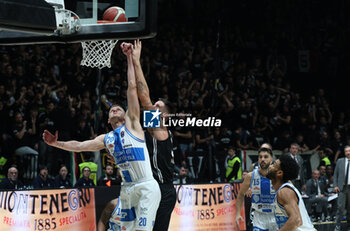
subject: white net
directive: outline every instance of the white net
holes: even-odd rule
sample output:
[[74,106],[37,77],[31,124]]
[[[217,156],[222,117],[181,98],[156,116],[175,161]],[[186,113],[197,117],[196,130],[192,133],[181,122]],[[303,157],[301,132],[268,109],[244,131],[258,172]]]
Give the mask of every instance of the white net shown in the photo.
[[90,40],[92,41],[87,41],[81,42],[83,50],[82,60],[81,61],[81,65],[89,67],[96,67],[100,69],[106,67],[110,68],[111,66],[111,56],[114,48],[118,40]]

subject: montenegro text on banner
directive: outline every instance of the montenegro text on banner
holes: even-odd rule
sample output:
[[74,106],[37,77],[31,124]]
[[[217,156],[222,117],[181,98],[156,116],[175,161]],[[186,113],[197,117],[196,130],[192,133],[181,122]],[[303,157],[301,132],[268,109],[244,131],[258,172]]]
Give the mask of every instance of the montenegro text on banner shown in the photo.
[[[220,231],[229,231],[236,230],[235,224],[236,210],[236,201],[241,183],[235,184],[213,184],[191,185],[176,185],[177,197],[177,201],[171,217],[170,227],[169,231],[206,231],[211,230]],[[240,230],[245,230],[245,224],[243,221],[240,225]],[[240,215],[245,219],[245,213],[243,208]]]
[[40,230],[55,230],[59,231],[63,230],[86,231],[96,231],[95,205],[94,190],[93,188],[85,188],[81,189],[69,189],[21,191],[0,191],[0,231],[21,230],[29,230],[33,231]]

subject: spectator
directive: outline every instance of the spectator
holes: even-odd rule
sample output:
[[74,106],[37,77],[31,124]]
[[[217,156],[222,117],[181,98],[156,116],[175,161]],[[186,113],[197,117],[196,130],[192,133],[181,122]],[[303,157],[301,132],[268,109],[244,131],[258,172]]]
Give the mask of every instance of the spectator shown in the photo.
[[333,167],[332,165],[328,165],[326,168],[326,174],[321,178],[325,178],[324,182],[326,182],[326,191],[328,191],[328,193],[332,193],[333,192],[334,194],[334,190],[333,173]]
[[[182,155],[187,155],[192,152],[192,147],[193,139],[191,131],[188,127],[182,126],[176,126],[174,132],[174,136],[178,143],[181,151],[182,153]],[[184,112],[180,112],[179,115],[180,113],[179,119],[184,119],[186,118]]]
[[327,185],[326,178],[326,166],[324,165],[319,165],[317,169],[319,171],[320,175],[319,181],[321,181],[325,186]]
[[[323,221],[327,221],[326,220],[328,213],[327,214],[328,199],[325,194],[325,185],[319,180],[320,176],[320,172],[318,170],[314,170],[312,174],[312,178],[307,181],[306,184],[306,194],[310,197],[306,201],[306,207],[309,214],[313,218],[318,220],[316,221],[321,221],[321,217]],[[312,207],[314,204],[316,205],[315,214],[312,211]]]
[[87,123],[83,116],[79,116],[81,117],[78,119],[79,122],[74,134],[73,135],[74,139],[78,141],[82,141],[95,138],[94,137],[94,132],[92,126]]
[[207,166],[212,163],[208,158],[209,145],[213,139],[215,137],[214,136],[208,128],[206,128],[202,127],[197,129],[195,137],[195,147],[194,152],[195,158],[198,158],[198,165],[193,167],[197,170],[196,177],[200,181],[206,181],[209,179],[209,175],[211,174],[206,167]]
[[[339,112],[337,117],[333,122],[333,126],[331,126],[335,129],[335,133],[338,132],[340,136],[345,133],[346,126],[346,119],[347,121],[346,115],[344,111],[340,111],[342,112]],[[334,134],[334,138],[337,139],[336,134]]]
[[[327,196],[332,196],[335,194],[333,178],[333,167],[332,165],[328,165],[326,168],[326,173],[325,175],[321,177],[321,180],[326,183],[325,186],[326,184],[325,192],[329,195]],[[337,202],[338,198],[336,198],[328,202],[331,204],[330,219],[332,221],[336,220],[335,219],[337,208]]]
[[121,77],[119,73],[115,74],[112,74],[109,76],[107,81],[104,86],[104,91],[109,99],[117,99],[117,97],[120,93],[119,92],[121,88],[120,83],[121,85]]
[[239,157],[237,156],[236,155],[236,151],[231,145],[227,150],[228,158],[227,158],[226,177],[226,182],[233,182],[236,180],[241,180],[242,178],[242,172],[241,161]]
[[189,172],[187,165],[184,163],[183,163],[180,169],[179,175],[177,179],[174,179],[174,184],[189,184],[193,183],[193,180],[195,180],[188,175],[188,170]]
[[94,187],[95,185],[92,179],[89,178],[91,171],[89,167],[84,167],[82,170],[82,176],[77,182],[74,186],[75,187]]
[[[258,115],[256,106],[252,106],[252,102],[249,100],[241,99],[241,101],[236,111],[236,114],[239,115],[238,120],[243,129],[243,131],[246,131],[251,132],[253,127],[255,127],[256,122],[257,118]],[[224,99],[228,100],[226,95],[222,95],[226,97]]]
[[34,189],[45,189],[54,188],[54,181],[50,178],[49,178],[48,174],[48,170],[47,166],[41,165],[43,166],[39,166],[39,175],[33,180],[32,184]]
[[276,114],[277,122],[276,120],[277,128],[277,129],[281,131],[287,131],[291,132],[291,123],[292,117],[290,113],[289,108],[287,105],[284,105],[283,104],[282,109],[279,113],[279,110]]
[[180,149],[179,145],[177,141],[177,139],[173,139],[173,143],[174,163],[174,171],[175,173],[179,173],[179,170],[181,166],[183,161],[187,162],[186,161],[185,156],[183,155],[181,150]]
[[302,157],[298,154],[299,150],[299,145],[295,143],[292,143],[289,150],[290,154],[294,160],[298,163],[299,167],[299,173],[297,178],[292,181],[294,185],[299,191],[300,193],[305,192],[306,188],[305,182],[304,167],[304,161]]
[[309,148],[306,143],[305,141],[304,143],[304,137],[302,133],[298,133],[300,134],[297,134],[295,142],[296,143],[299,145],[301,153],[302,152],[303,154],[303,152],[307,152],[309,149]]
[[260,115],[255,128],[256,137],[260,140],[259,143],[264,143],[269,142],[270,144],[272,139],[273,133],[273,128],[269,122],[269,120],[268,116],[264,115]]
[[[54,113],[55,107],[55,103],[52,101],[48,101],[45,106],[44,111],[40,111],[38,120],[39,124],[39,134],[42,134],[45,129],[49,130],[50,131],[55,131]],[[54,156],[54,149],[41,140],[39,142],[39,165],[46,165],[49,169],[53,170]]]
[[[5,173],[5,168],[7,167],[5,167],[8,163],[8,161],[6,157],[1,155],[1,154],[0,155],[0,183],[6,178]],[[1,146],[0,148],[0,153],[1,153]]]
[[317,148],[318,148],[320,137],[320,135],[317,129],[317,124],[315,122],[311,122],[313,123],[310,123],[307,130],[305,135],[306,141],[307,144],[310,149],[313,150]]
[[[0,100],[0,142],[0,148],[4,149],[2,150],[6,149],[5,145],[9,142],[7,140],[9,136],[7,129],[8,130],[7,120],[8,122],[9,120],[9,112],[3,102]],[[0,84],[0,97],[1,99],[1,88],[4,86]]]
[[334,137],[332,141],[332,149],[335,154],[331,160],[333,164],[335,164],[339,157],[339,156],[344,148],[345,142],[341,134],[338,130],[335,130],[334,135]]
[[71,188],[72,186],[71,182],[68,177],[68,167],[62,164],[61,165],[59,169],[59,175],[55,177],[54,186],[56,188]]
[[120,185],[121,181],[122,181],[121,178],[118,168],[117,171],[117,176],[116,178],[114,172],[114,168],[111,164],[107,164],[105,168],[105,175],[100,177],[100,178],[98,181],[98,186],[107,186],[116,185]]
[[27,118],[28,124],[28,129],[30,144],[35,150],[38,150],[38,145],[40,138],[38,131],[39,126],[38,121],[38,112],[39,114],[38,107],[35,105],[31,107],[29,113],[29,117]]
[[350,167],[350,146],[345,146],[344,149],[345,155],[346,157],[338,159],[337,162],[333,177],[334,187],[334,191],[339,194],[338,195],[338,203],[337,201],[338,208],[336,218],[336,224],[335,231],[337,231],[341,230],[341,228],[340,223],[345,211],[346,211],[346,215],[347,223],[350,224],[350,204],[349,206],[350,200],[349,201],[350,195],[350,179],[349,175]]
[[31,134],[35,134],[36,132],[36,128],[35,123],[30,124],[32,125],[31,127],[27,127],[27,121],[23,120],[23,116],[20,112],[16,112],[14,118],[14,122],[12,125],[12,134],[14,138],[16,150],[16,154],[19,155],[34,153],[32,154],[38,154],[38,152],[32,148],[33,144],[31,141],[30,136]]
[[83,176],[84,170],[83,172],[84,167],[88,167],[90,171],[89,176],[89,178],[93,180],[95,186],[96,184],[97,186],[97,180],[98,182],[97,176],[99,168],[98,164],[94,162],[94,155],[93,157],[92,153],[87,153],[87,155],[84,155],[86,159],[85,158],[85,162],[83,162],[78,165],[80,170],[80,178],[84,177]]
[[233,141],[227,127],[221,127],[219,128],[215,128],[214,131],[214,142],[212,143],[213,147],[213,151],[216,164],[216,171],[219,171],[218,181],[220,182],[224,182],[225,181],[226,169],[225,164],[227,153],[227,148],[232,145]]
[[318,152],[318,153],[320,160],[320,166],[326,166],[331,165],[331,162],[328,157],[326,150],[322,148],[320,148]]
[[287,130],[283,132],[282,133],[281,137],[277,138],[277,140],[275,144],[274,145],[275,148],[279,150],[282,150],[283,153],[287,153],[288,151],[288,147],[292,142],[292,138],[290,133],[291,132]]
[[327,131],[322,131],[321,133],[321,137],[319,143],[313,150],[313,152],[315,152],[321,148],[322,148],[326,151],[332,154],[333,154],[332,146],[331,141],[330,139]]
[[14,166],[13,166],[8,169],[7,179],[6,177],[0,184],[0,189],[11,190],[19,190],[24,188],[24,186],[22,182],[18,179],[18,169]]
[[18,165],[19,165],[20,169],[23,169],[23,178],[32,180],[36,174],[37,168],[37,164],[38,154],[37,150],[33,149],[34,147],[38,148],[34,141],[32,137],[35,137],[36,131],[36,122],[35,116],[31,115],[31,127],[27,126],[27,121],[23,120],[23,116],[20,112],[16,112],[14,118],[14,122],[12,125],[12,136],[14,140],[15,153]]
[[242,129],[242,126],[238,125],[234,131],[233,135],[234,137],[236,147],[239,149],[245,150],[254,149],[253,146],[253,142],[250,133],[245,130]]

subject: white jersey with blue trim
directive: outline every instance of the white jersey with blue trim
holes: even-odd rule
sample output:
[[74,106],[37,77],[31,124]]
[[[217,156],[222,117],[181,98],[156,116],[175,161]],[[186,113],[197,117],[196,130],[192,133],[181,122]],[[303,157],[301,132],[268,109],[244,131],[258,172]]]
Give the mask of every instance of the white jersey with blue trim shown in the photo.
[[251,179],[250,186],[252,193],[252,203],[251,208],[255,211],[261,212],[264,213],[269,213],[273,214],[274,210],[274,203],[273,205],[275,195],[275,191],[272,186],[271,181],[267,178],[263,176],[259,173],[259,169],[254,169],[252,173],[252,177]]
[[113,131],[106,134],[104,139],[104,143],[109,152],[114,158],[117,165],[120,170],[121,175],[124,183],[134,183],[141,182],[153,179],[152,169],[151,168],[149,156],[147,148],[145,141],[138,138],[131,134],[124,124],[123,126],[119,127]]
[[[305,207],[305,205],[301,196],[298,190],[294,186],[294,185],[288,182],[286,183],[285,183],[277,190],[276,195],[279,190],[285,187],[288,187],[292,189],[296,194],[298,198],[298,205],[302,219],[302,225],[295,230],[300,231],[314,231],[315,229],[312,223]],[[279,228],[280,228],[285,224],[288,219],[288,216],[283,206],[279,204],[277,200],[277,195],[274,200],[275,206],[275,215],[277,224]]]

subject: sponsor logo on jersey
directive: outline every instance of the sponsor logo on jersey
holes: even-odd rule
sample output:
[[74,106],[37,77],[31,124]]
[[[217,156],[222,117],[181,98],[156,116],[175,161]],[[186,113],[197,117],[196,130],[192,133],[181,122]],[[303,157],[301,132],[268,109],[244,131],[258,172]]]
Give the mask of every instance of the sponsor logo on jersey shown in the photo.
[[145,207],[140,207],[140,214],[143,215],[147,215],[148,211],[149,210]]
[[258,202],[260,198],[259,195],[253,195],[253,200],[254,202]]

